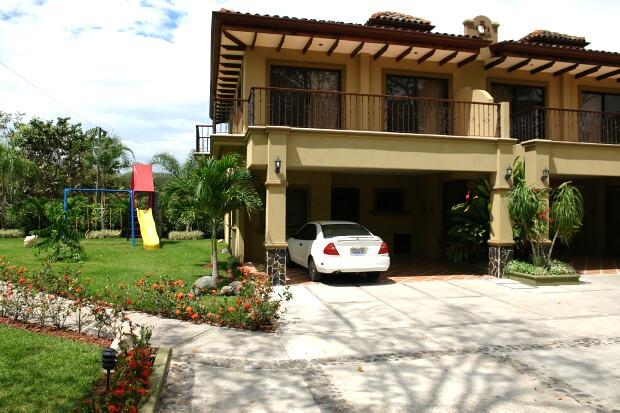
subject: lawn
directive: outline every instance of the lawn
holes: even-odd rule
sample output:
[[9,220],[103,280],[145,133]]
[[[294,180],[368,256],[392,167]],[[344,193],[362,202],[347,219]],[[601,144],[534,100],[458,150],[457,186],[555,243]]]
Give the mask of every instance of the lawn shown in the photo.
[[[129,242],[124,239],[97,239],[81,241],[87,255],[86,261],[82,263],[53,263],[54,268],[70,267],[81,270],[83,277],[92,277],[92,283],[89,288],[93,291],[102,291],[108,280],[111,285],[116,286],[122,283],[132,285],[147,274],[158,275],[166,275],[175,279],[181,279],[189,283],[204,275],[210,275],[211,271],[209,263],[211,250],[210,240],[178,241],[163,240],[161,249],[148,251],[143,248],[139,239],[136,247],[132,248]],[[43,256],[37,257],[33,248],[24,248],[22,239],[0,239],[0,256],[4,256],[11,264],[35,270],[40,267],[44,261]],[[218,253],[220,275],[225,273],[227,254]],[[217,247],[220,251],[225,246],[221,244]]]
[[81,343],[62,338],[48,336],[0,325],[0,411],[21,412],[67,412],[74,411],[91,389],[93,382],[99,378],[101,373],[100,364],[101,348],[91,344]]

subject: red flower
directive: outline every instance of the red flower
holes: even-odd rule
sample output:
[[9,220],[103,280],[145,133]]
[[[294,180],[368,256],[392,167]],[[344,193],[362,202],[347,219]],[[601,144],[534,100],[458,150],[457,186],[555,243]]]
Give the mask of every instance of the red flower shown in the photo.
[[250,307],[251,307],[249,303],[245,303],[244,305],[244,309],[247,311],[249,311]]
[[118,413],[120,411],[118,407],[115,405],[111,404],[107,406],[108,408],[108,412],[111,413]]
[[129,406],[127,410],[128,412],[129,413],[137,413],[138,411],[137,407],[133,406]]
[[199,316],[199,314],[195,313],[193,314],[192,314],[191,318],[193,319],[191,320],[196,320]]
[[177,295],[177,299],[181,300],[182,298],[183,300],[184,294],[182,293],[178,293]]
[[193,310],[191,306],[187,306],[185,310],[186,312],[186,313],[190,314],[194,311]]
[[471,199],[471,192],[469,191],[467,191],[467,193],[465,197],[465,200],[467,204],[469,204]]
[[229,306],[228,309],[229,312],[234,312],[235,310],[235,308],[231,306]]
[[179,309],[178,308],[175,312],[176,315],[179,316],[181,315],[181,310]]
[[127,306],[128,305],[132,305],[132,301],[129,297],[126,301]]
[[116,388],[113,392],[114,397],[120,398],[121,397],[125,394],[125,390],[124,390],[121,388],[117,389]]
[[129,363],[129,368],[133,370],[133,369],[137,369],[135,368],[139,365],[134,361],[132,359]]
[[22,285],[26,282],[25,278],[21,277],[18,280],[18,284]]

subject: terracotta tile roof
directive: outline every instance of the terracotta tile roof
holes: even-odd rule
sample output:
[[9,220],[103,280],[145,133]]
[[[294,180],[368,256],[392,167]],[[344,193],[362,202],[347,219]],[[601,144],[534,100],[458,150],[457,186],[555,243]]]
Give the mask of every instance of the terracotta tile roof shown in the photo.
[[392,27],[412,30],[421,31],[431,31],[434,27],[429,20],[424,19],[398,12],[383,11],[381,12],[377,12],[371,15],[371,16],[365,25],[369,26],[388,27]]
[[582,49],[589,44],[584,37],[582,37],[564,34],[547,30],[535,30],[519,40],[520,42],[552,46],[561,46],[573,48]]
[[[240,12],[228,9],[220,9],[219,12],[224,13],[235,14],[245,16],[250,16],[268,18],[287,20],[291,21],[308,22],[331,24],[343,25],[343,26],[364,28],[369,26],[365,24],[346,22],[333,20],[329,20],[283,16],[255,13]],[[433,32],[427,34],[431,35],[465,39],[472,39],[479,40],[479,36],[473,36],[457,34]],[[398,31],[411,31],[411,28],[406,28],[390,26],[381,26],[376,28]],[[421,19],[419,20],[423,21],[425,20]],[[420,29],[415,31],[421,31]]]
[[620,52],[617,52],[601,50],[586,49],[582,47],[578,47],[559,44],[542,43],[532,42],[528,42],[521,40],[516,41],[514,40],[507,40],[491,45],[491,48],[497,47],[494,45],[527,45],[537,47],[541,50],[550,50],[548,51],[556,50],[579,51],[581,52],[602,55],[616,56],[620,56]]

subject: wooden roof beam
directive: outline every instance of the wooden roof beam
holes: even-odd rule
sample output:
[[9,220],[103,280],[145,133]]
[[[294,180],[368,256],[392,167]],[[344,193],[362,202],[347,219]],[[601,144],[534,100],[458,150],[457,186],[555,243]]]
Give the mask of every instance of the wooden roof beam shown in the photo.
[[350,57],[353,58],[358,55],[361,50],[365,44],[365,42],[362,42],[351,52]]
[[553,73],[553,76],[556,77],[568,72],[569,72],[577,68],[580,65],[577,63],[574,64],[559,70]]
[[599,65],[575,74],[575,79],[579,79],[580,78],[596,72],[603,66]]
[[[618,69],[613,71],[597,76],[596,79],[598,81],[614,76],[620,74],[620,69]],[[620,81],[620,78],[616,80]]]
[[413,46],[411,46],[409,47],[396,57],[396,62],[398,62],[403,59],[411,53],[413,49]]
[[284,43],[286,36],[286,34],[282,34],[280,41],[276,49],[277,52],[280,52]]
[[417,63],[420,64],[424,62],[436,53],[436,49],[432,49],[424,55],[418,59]]
[[256,43],[258,35],[258,32],[254,32],[254,34],[252,42],[250,46],[251,50],[254,50]]
[[236,83],[238,79],[237,77],[224,77],[220,76],[219,79],[220,81],[225,82],[231,82]]
[[238,46],[242,48],[242,50],[246,50],[247,49],[247,45],[242,41],[236,37],[226,30],[223,30],[223,33],[226,38],[230,40]]
[[339,43],[340,39],[341,38],[336,38],[335,42],[331,45],[327,53],[327,56],[330,56],[334,51],[337,47]]
[[470,56],[463,60],[457,63],[457,67],[459,68],[464,66],[473,61],[480,55],[478,54],[472,54],[474,55]]
[[507,69],[508,73],[510,73],[517,70],[522,67],[527,65],[531,62],[531,58],[527,58],[520,62],[516,64],[515,64]]
[[507,57],[505,56],[501,56],[501,57],[493,61],[486,64],[485,66],[485,70],[488,70],[502,63],[506,60]]
[[238,63],[232,63],[222,62],[219,64],[223,67],[228,68],[238,68],[240,69],[242,65]]
[[220,70],[219,72],[224,75],[232,76],[239,75],[240,72],[239,71],[231,70]]
[[314,37],[310,37],[308,41],[302,50],[302,54],[305,54],[311,46],[314,39]]
[[239,46],[235,45],[223,45],[221,46],[224,50],[229,51],[244,51],[245,49]]
[[531,70],[530,73],[532,75],[536,74],[545,70],[552,67],[556,62],[555,61],[551,61],[549,62],[544,64]]
[[232,60],[243,60],[243,56],[242,55],[226,54],[222,54],[221,57],[225,59]]
[[390,45],[386,43],[379,51],[377,51],[373,57],[374,60],[376,60],[380,57],[388,50],[389,46]]
[[445,64],[452,60],[458,55],[458,51],[455,51],[447,56],[441,60],[440,60],[439,64],[440,66]]

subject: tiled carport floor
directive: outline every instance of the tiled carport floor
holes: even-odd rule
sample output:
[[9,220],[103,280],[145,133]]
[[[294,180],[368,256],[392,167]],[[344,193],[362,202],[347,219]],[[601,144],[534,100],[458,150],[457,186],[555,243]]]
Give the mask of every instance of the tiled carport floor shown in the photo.
[[[380,283],[403,282],[418,282],[423,281],[480,279],[489,278],[484,268],[465,264],[455,264],[444,261],[419,258],[396,257],[392,259],[390,270],[381,275]],[[612,257],[573,257],[564,259],[571,263],[581,275],[620,275],[620,260]],[[297,267],[287,269],[287,284],[292,285],[310,282],[306,268]],[[353,282],[364,280],[363,276],[349,275],[333,275],[324,277],[325,282]]]
[[[422,281],[478,279],[487,278],[486,271],[482,268],[465,264],[455,264],[444,261],[418,258],[410,258],[398,257],[392,259],[390,269],[382,275],[379,281],[381,283],[406,282]],[[287,284],[291,285],[305,283],[310,281],[306,268],[296,267],[287,269]],[[358,280],[365,280],[362,275],[329,275],[324,277],[324,282],[337,282],[341,281],[350,282]]]

